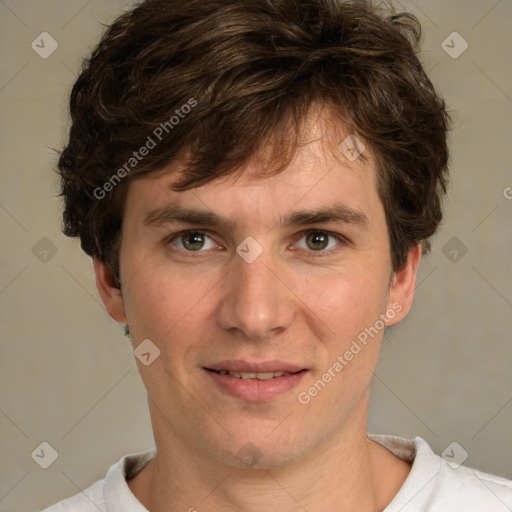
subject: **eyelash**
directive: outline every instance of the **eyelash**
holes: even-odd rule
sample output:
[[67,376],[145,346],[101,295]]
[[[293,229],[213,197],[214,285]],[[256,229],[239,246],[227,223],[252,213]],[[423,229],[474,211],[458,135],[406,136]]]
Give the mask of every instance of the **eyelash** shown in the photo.
[[[341,246],[347,245],[349,242],[345,237],[337,233],[324,230],[314,229],[309,229],[299,233],[300,237],[298,240],[300,240],[312,233],[319,234],[323,234],[337,239],[337,240]],[[214,241],[209,232],[204,230],[197,229],[193,230],[184,230],[174,234],[165,239],[165,245],[172,245],[173,241],[186,234],[197,233],[204,235]],[[321,257],[328,256],[340,249],[339,246],[337,246],[328,250],[324,250],[316,251],[310,250],[306,252],[311,253],[311,257]],[[208,252],[203,250],[193,251],[188,251],[183,249],[175,248],[174,250],[187,253],[193,257],[198,257],[201,253]],[[198,252],[197,256],[194,255]]]

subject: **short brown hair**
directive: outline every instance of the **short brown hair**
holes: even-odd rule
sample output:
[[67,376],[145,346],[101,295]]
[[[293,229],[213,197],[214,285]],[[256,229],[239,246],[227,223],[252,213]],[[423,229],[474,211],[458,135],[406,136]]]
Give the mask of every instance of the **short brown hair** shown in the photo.
[[[136,177],[161,169],[187,151],[191,156],[182,179],[174,189],[181,192],[234,172],[267,144],[274,145],[276,156],[290,155],[293,144],[282,150],[283,135],[299,125],[313,103],[326,104],[341,115],[350,131],[362,139],[375,158],[378,175],[378,191],[386,213],[393,269],[401,269],[412,246],[422,243],[425,253],[441,220],[441,196],[446,193],[448,152],[446,141],[449,117],[443,99],[436,93],[417,56],[422,28],[416,18],[408,13],[381,12],[368,1],[308,0],[147,0],[117,19],[109,28],[84,64],[70,97],[71,126],[68,144],[61,153],[58,165],[65,202],[63,232],[69,236],[80,236],[83,251],[108,263],[119,280],[119,251],[124,199],[129,182]],[[143,152],[141,148],[151,140],[155,145]]]

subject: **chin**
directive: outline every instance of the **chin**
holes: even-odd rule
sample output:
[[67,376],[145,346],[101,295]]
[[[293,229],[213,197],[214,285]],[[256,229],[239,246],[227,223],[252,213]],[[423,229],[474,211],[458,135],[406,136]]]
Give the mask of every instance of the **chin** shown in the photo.
[[227,465],[240,469],[257,470],[273,470],[285,467],[293,464],[307,453],[307,447],[303,445],[307,440],[295,439],[290,435],[285,439],[276,436],[272,439],[272,434],[269,436],[266,429],[262,429],[260,435],[253,432],[243,436],[235,435],[235,439],[230,439],[228,446],[218,447],[216,459],[217,458]]

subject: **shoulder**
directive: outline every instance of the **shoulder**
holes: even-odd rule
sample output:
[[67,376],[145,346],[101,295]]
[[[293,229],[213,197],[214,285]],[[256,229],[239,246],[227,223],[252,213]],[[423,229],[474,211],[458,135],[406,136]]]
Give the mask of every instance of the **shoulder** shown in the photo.
[[420,437],[409,439],[391,436],[373,434],[368,437],[383,446],[397,456],[413,463],[409,475],[391,503],[386,507],[385,512],[394,512],[399,510],[403,512],[416,511],[437,512],[509,512],[512,508],[512,481],[452,462],[435,454],[425,440]]
[[105,479],[96,482],[82,492],[42,510],[42,512],[106,512],[109,510],[106,507],[104,499],[104,495]]
[[111,512],[115,510],[129,510],[133,512],[146,512],[146,510],[131,492],[127,482],[142,470],[156,454],[155,448],[126,455],[110,467],[104,479],[95,482],[85,490],[73,496],[42,510],[41,512]]
[[440,470],[433,487],[434,502],[445,507],[441,510],[463,510],[468,512],[485,510],[487,512],[507,512],[512,510],[512,481],[465,466],[453,467],[443,459],[439,458],[440,462]]

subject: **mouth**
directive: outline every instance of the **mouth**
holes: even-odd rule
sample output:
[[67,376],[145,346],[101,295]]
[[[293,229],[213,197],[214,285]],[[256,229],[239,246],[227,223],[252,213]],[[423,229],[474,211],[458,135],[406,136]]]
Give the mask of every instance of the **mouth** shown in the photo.
[[216,389],[235,398],[249,402],[266,402],[285,394],[297,386],[309,370],[285,363],[276,361],[272,361],[264,363],[252,364],[241,361],[227,361],[202,368],[210,377],[216,385]]
[[204,368],[208,371],[211,371],[220,375],[228,375],[235,378],[239,379],[250,380],[254,379],[261,380],[269,380],[285,376],[295,375],[303,371],[308,371],[306,370],[301,370],[297,372],[286,372],[282,371],[272,372],[240,372],[229,370],[218,370],[220,371]]

